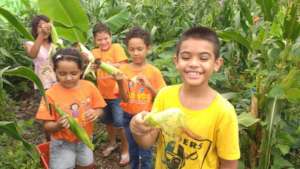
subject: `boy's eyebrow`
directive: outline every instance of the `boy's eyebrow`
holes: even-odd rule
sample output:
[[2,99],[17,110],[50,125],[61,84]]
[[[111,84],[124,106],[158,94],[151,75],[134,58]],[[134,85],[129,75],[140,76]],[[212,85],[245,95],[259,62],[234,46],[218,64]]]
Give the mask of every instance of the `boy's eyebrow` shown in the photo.
[[[197,55],[201,55],[206,54],[211,56],[211,53],[207,52],[199,52],[201,53],[197,53]],[[191,52],[187,51],[183,51],[178,54],[191,54]]]

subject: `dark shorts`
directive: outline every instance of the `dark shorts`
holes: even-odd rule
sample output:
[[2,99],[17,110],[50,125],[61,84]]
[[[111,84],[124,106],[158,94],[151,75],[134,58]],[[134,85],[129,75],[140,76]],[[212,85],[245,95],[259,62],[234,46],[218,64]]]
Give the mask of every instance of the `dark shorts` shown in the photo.
[[104,114],[102,120],[103,123],[108,124],[113,124],[114,127],[121,128],[124,126],[123,123],[123,111],[120,106],[120,103],[121,99],[105,99],[105,100],[107,104],[105,108],[104,109]]

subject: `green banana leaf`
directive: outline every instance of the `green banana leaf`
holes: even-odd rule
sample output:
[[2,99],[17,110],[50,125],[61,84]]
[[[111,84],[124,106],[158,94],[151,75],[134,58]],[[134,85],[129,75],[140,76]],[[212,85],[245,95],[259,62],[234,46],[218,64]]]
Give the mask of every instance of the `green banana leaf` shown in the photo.
[[[55,25],[59,36],[63,38],[72,42],[82,42],[82,43],[86,42],[87,32],[89,28],[89,23],[88,18],[83,8],[82,8],[79,0],[38,0],[38,6],[41,13],[47,16],[54,22],[54,27]],[[56,23],[60,23],[61,24],[56,24]]]
[[255,124],[260,121],[260,119],[254,118],[251,114],[244,112],[239,115],[238,116],[238,121],[239,125],[241,125],[248,128],[249,127]]
[[24,146],[32,158],[38,156],[37,152],[35,148],[32,144],[30,144],[25,140],[23,139],[18,130],[18,127],[16,123],[15,122],[5,121],[0,121],[0,134],[2,134],[4,133],[13,138],[19,141],[21,141]]
[[25,38],[29,40],[34,40],[33,36],[29,33],[20,21],[11,13],[7,10],[1,7],[0,8],[0,13],[8,22],[9,20],[9,23],[13,25],[20,34]]
[[116,32],[123,26],[127,23],[129,22],[129,12],[127,10],[123,10],[118,13],[112,16],[106,20],[104,21],[109,27],[112,32]]
[[39,91],[42,96],[45,96],[45,91],[42,83],[38,76],[29,68],[22,66],[20,66],[15,68],[7,70],[3,73],[3,75],[12,76],[16,76],[20,77],[25,78],[35,83]]

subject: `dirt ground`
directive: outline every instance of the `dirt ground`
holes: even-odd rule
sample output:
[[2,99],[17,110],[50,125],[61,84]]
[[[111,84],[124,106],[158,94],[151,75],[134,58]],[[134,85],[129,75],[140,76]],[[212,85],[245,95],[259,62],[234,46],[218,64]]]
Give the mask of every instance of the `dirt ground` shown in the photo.
[[[121,167],[118,165],[119,159],[119,150],[114,151],[110,156],[105,158],[101,156],[101,152],[105,147],[107,143],[106,142],[106,137],[107,133],[106,132],[103,124],[99,123],[98,122],[95,130],[97,140],[95,140],[96,149],[94,153],[97,169],[130,169],[129,165],[125,166],[126,167]],[[21,100],[18,104],[18,109],[16,115],[18,120],[26,120],[33,119],[36,111],[38,107],[39,103],[33,96],[31,93],[30,93],[25,96],[23,96],[19,99]],[[26,129],[26,132],[23,137],[31,143],[37,145],[43,142],[44,138],[44,135],[41,129],[41,124],[37,123],[39,122],[34,121],[33,126],[28,128],[30,129]]]

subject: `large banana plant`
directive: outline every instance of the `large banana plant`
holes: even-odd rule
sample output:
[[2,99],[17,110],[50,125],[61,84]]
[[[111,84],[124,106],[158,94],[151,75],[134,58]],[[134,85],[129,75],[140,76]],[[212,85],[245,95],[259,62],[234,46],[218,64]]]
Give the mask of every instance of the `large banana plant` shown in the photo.
[[25,39],[32,40],[34,39],[32,35],[28,32],[21,22],[9,11],[2,7],[0,7],[0,15],[1,15],[15,27],[16,29]]

